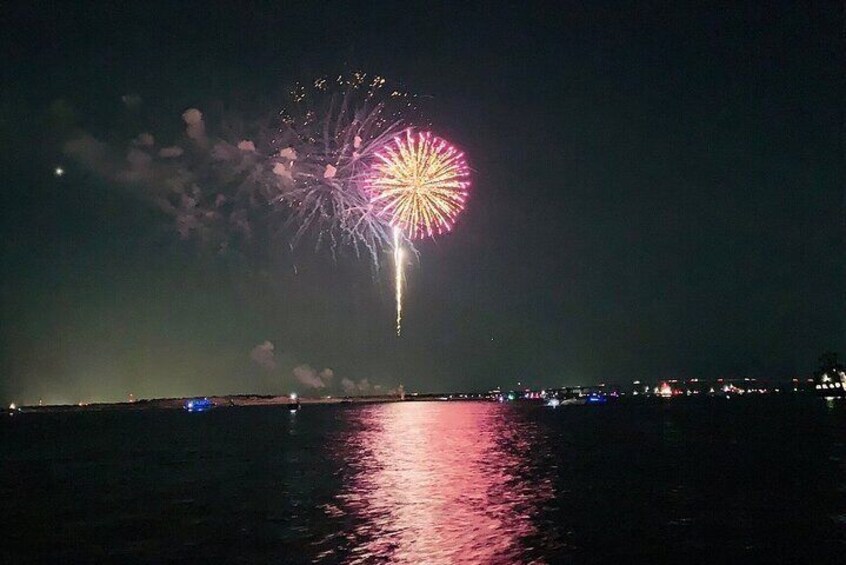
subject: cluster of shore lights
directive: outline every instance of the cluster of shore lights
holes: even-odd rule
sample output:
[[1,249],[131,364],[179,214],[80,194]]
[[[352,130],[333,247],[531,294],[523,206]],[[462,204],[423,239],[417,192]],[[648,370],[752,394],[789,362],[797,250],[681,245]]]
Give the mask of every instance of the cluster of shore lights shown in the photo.
[[815,384],[815,389],[820,390],[846,389],[846,372],[842,371],[839,371],[839,375],[841,382],[833,381],[831,377],[826,373],[823,374],[821,379],[822,383]]

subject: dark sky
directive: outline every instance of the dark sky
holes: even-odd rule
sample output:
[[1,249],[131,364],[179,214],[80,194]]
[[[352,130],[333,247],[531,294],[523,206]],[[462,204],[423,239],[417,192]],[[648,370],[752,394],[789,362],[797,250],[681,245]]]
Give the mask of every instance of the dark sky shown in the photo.
[[[290,371],[298,364],[333,368],[336,392],[340,378],[422,390],[473,389],[524,384],[550,385],[698,376],[784,376],[811,371],[824,350],[846,351],[843,189],[844,23],[841,3],[732,3],[730,8],[679,2],[422,3],[206,2],[37,2],[3,6],[0,154],[2,159],[2,357],[0,391],[7,401],[71,402],[169,395],[284,391],[295,385]],[[317,255],[294,276],[271,257],[267,261],[205,253],[171,235],[154,207],[63,157],[60,143],[70,127],[108,133],[121,117],[121,95],[137,93],[152,116],[178,124],[181,111],[219,101],[245,108],[264,103],[297,78],[335,72],[345,67],[380,73],[432,98],[430,111],[436,131],[465,149],[474,169],[472,200],[453,234],[421,245],[419,264],[410,269],[403,338],[393,335],[392,285],[384,272],[374,281],[366,263]],[[274,344],[276,368],[268,372],[250,361],[250,350],[267,340]],[[67,168],[65,177],[52,176],[57,164]]]

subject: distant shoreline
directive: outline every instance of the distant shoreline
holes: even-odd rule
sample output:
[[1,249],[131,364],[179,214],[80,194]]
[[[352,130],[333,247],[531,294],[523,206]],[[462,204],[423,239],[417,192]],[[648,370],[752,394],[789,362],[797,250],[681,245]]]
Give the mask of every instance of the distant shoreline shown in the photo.
[[[133,401],[97,403],[84,403],[68,405],[20,406],[16,410],[22,413],[45,412],[117,411],[124,411],[158,409],[166,410],[183,409],[186,402],[196,398],[206,398],[214,403],[216,408],[252,406],[271,406],[288,405],[293,403],[288,395],[220,395],[212,396],[150,399],[141,399]],[[298,398],[299,404],[327,404],[400,402],[401,398],[394,395],[375,395],[373,396],[307,398]]]
[[[491,391],[486,393],[407,393],[402,397],[395,395],[300,397],[292,401],[289,395],[269,395],[247,394],[200,396],[130,400],[119,402],[85,403],[66,405],[39,405],[9,406],[7,413],[93,412],[100,411],[175,410],[184,409],[189,401],[202,398],[211,401],[216,408],[262,406],[287,406],[297,402],[302,405],[365,404],[424,401],[520,401],[539,402],[546,401],[536,392],[519,393],[514,399],[509,393],[507,400],[503,393]],[[634,393],[630,395],[613,393],[600,395],[618,400],[678,399],[715,398],[746,396],[787,396],[802,395],[821,396],[816,389],[794,388],[792,392],[786,387],[781,392],[779,388],[760,390],[754,389],[713,392],[687,391],[683,394],[681,389],[668,393]],[[844,397],[843,391],[828,390],[822,392],[825,397]]]

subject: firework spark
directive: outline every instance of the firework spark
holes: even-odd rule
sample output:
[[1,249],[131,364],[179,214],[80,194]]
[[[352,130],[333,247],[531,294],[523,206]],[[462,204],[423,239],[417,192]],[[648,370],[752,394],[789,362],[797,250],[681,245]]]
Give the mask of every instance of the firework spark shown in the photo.
[[464,209],[469,183],[469,169],[462,153],[440,138],[428,132],[413,132],[408,130],[403,134],[395,137],[376,155],[368,185],[371,201],[377,209],[377,213],[410,239],[430,237],[450,231],[458,214]]

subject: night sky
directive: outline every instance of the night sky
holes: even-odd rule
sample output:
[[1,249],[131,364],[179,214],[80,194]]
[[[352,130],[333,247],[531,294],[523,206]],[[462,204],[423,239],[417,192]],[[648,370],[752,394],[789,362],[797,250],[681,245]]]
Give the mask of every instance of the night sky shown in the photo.
[[[341,379],[423,391],[482,389],[523,384],[544,386],[679,377],[781,377],[809,373],[824,350],[846,351],[843,188],[844,22],[841,3],[731,3],[732,8],[692,8],[685,2],[460,3],[218,2],[190,2],[18,3],[1,7],[0,166],[2,173],[2,345],[0,395],[7,402],[73,402],[212,393],[309,391],[291,373],[302,364],[333,371],[332,385],[319,394],[337,394]],[[300,252],[297,275],[282,257],[285,249],[248,249],[220,256],[179,239],[164,216],[129,188],[110,183],[62,154],[67,137],[83,129],[106,139],[131,129],[121,96],[140,95],[147,122],[174,128],[186,107],[263,107],[294,80],[358,68],[400,81],[411,91],[429,96],[433,129],[464,149],[474,170],[472,197],[453,234],[419,245],[419,263],[410,268],[403,337],[394,336],[390,273],[372,273],[366,261]],[[274,347],[269,364],[250,359],[254,348],[268,340]]]

